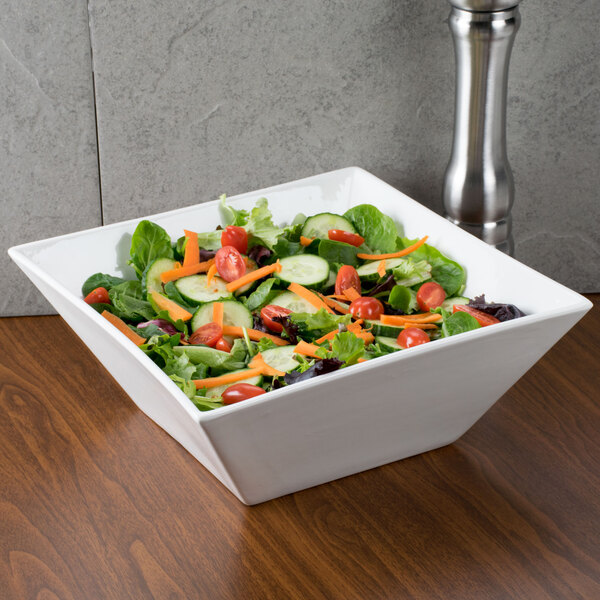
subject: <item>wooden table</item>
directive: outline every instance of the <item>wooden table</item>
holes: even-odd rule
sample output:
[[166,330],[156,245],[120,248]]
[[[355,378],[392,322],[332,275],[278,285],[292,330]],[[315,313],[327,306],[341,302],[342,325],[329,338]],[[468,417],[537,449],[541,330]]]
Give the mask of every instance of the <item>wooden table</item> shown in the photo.
[[600,599],[600,309],[598,305],[458,442],[444,448],[253,507],[243,506],[193,458],[136,407],[59,317],[0,319],[0,598],[5,599],[247,599],[370,599],[374,598],[473,599]]

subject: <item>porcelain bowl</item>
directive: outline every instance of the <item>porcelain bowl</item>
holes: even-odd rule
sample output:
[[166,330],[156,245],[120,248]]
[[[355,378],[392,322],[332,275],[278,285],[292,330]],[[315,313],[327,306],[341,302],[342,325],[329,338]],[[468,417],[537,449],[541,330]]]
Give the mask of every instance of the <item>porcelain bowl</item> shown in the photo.
[[[364,170],[353,167],[229,198],[231,206],[250,209],[259,197],[267,197],[276,223],[289,223],[299,210],[308,215],[325,211],[343,213],[355,204],[372,203],[404,225],[406,236],[413,238],[429,235],[429,243],[466,267],[468,284],[464,294],[470,297],[484,293],[489,300],[515,304],[528,316],[433,342],[293,385],[241,403],[201,413],[174,383],[144,354],[81,299],[81,285],[89,275],[98,271],[134,279],[133,271],[127,265],[130,240],[138,219],[13,247],[9,254],[140,408],[210,470],[242,503],[255,504],[449,444],[460,437],[555,343],[588,311],[592,304],[583,297],[483,243]],[[220,224],[216,201],[146,217],[164,227],[174,240],[182,235],[183,228],[206,232]]]

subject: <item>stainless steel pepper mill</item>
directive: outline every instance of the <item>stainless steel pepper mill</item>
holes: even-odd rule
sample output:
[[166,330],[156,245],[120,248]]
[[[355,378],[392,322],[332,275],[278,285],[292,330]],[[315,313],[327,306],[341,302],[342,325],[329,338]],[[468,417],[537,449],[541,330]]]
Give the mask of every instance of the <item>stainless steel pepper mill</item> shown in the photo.
[[456,62],[456,97],[454,135],[451,157],[445,174],[443,196],[446,217],[457,225],[502,251],[513,254],[510,212],[514,197],[514,183],[506,151],[506,107],[508,68],[513,42],[520,23],[519,4],[521,0],[448,0],[452,6],[449,19],[449,26],[453,36]]

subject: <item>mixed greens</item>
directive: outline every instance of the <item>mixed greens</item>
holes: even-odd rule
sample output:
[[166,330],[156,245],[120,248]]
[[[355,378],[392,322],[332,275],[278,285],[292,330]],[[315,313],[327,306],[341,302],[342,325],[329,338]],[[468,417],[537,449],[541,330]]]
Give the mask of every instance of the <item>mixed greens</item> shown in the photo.
[[81,287],[86,302],[98,311],[148,355],[203,412],[307,379],[441,338],[523,316],[514,305],[486,302],[484,295],[471,299],[464,296],[466,269],[421,239],[404,238],[402,226],[370,204],[355,206],[342,215],[323,213],[309,217],[299,214],[288,226],[275,226],[266,198],[261,198],[251,210],[236,210],[222,196],[219,206],[222,226],[211,232],[186,231],[174,242],[162,227],[145,219],[139,223],[132,237],[129,262],[138,278],[127,280],[101,273],[92,274]]

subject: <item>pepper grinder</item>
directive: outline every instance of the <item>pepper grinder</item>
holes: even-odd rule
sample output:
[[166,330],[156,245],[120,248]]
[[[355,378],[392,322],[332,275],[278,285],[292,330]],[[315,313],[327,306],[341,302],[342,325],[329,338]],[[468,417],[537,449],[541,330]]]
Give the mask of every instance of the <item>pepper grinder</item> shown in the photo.
[[449,18],[449,27],[453,36],[456,64],[456,83],[454,136],[451,156],[444,178],[443,199],[446,218],[496,248],[509,254],[513,253],[510,212],[514,198],[514,182],[506,151],[506,104],[509,61],[514,39],[520,23],[519,4],[521,0],[448,0],[452,6]]

